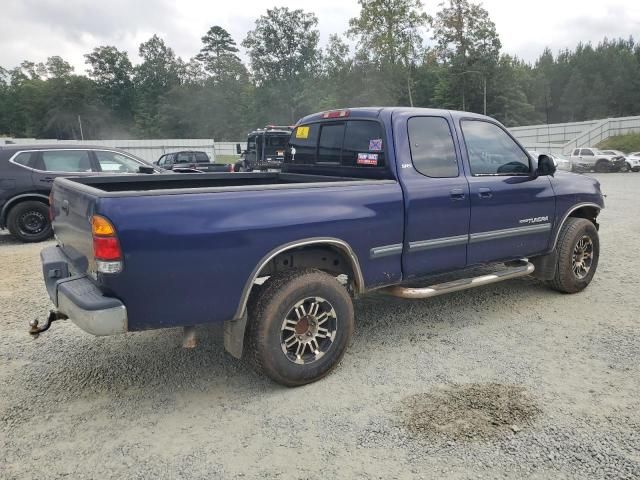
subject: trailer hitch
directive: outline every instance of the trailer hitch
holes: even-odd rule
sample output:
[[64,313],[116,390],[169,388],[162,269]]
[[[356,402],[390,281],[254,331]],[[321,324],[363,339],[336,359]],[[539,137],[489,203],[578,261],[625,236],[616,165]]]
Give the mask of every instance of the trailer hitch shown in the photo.
[[41,326],[39,325],[39,321],[36,319],[31,320],[29,323],[30,327],[29,334],[33,336],[33,338],[38,338],[39,334],[49,329],[52,323],[53,322],[59,320],[65,320],[69,318],[66,315],[60,312],[53,310],[51,310],[47,319],[45,323]]

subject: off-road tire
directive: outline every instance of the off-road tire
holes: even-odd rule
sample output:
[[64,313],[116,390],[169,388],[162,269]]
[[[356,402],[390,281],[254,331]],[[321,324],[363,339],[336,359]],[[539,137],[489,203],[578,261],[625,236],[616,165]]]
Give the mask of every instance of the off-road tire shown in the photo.
[[12,235],[20,241],[30,243],[44,241],[52,236],[52,229],[49,217],[49,212],[48,207],[45,203],[37,201],[25,201],[17,204],[10,209],[7,216],[7,227]]
[[[599,239],[598,232],[595,226],[591,221],[580,218],[568,218],[561,229],[556,246],[557,258],[558,256],[556,271],[554,278],[546,283],[552,288],[563,293],[577,293],[587,287],[591,281],[597,269],[599,256]],[[577,243],[586,236],[592,241],[592,260],[588,272],[583,278],[579,278],[573,270],[574,254]]]
[[621,172],[625,172],[625,173],[633,171],[631,165],[627,162],[625,162],[625,163],[620,169]]
[[[350,341],[354,328],[354,315],[352,301],[346,289],[335,277],[315,269],[295,269],[274,275],[263,284],[259,292],[250,301],[248,307],[249,320],[247,326],[246,341],[248,358],[257,372],[266,375],[276,382],[289,387],[299,386],[319,380],[331,372],[341,360]],[[283,351],[283,323],[288,314],[297,303],[308,297],[320,297],[327,300],[335,312],[335,323],[336,327],[334,339],[327,351],[319,358],[309,363],[301,364],[294,363]]]

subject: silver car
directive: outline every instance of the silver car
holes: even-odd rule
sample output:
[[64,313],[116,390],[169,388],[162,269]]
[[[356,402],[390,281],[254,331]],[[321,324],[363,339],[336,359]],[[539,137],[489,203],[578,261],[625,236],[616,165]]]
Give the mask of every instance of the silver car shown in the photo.
[[529,152],[533,157],[537,159],[539,155],[544,154],[552,158],[558,170],[568,171],[572,171],[572,161],[558,154],[554,154],[547,152],[542,152],[530,150]]

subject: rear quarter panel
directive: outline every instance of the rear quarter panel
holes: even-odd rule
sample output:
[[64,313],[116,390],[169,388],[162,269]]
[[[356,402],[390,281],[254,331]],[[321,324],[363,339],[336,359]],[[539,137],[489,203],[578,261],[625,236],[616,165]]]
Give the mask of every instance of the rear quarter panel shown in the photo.
[[124,255],[124,271],[116,276],[103,276],[99,279],[104,289],[124,302],[128,310],[130,330],[137,330],[231,320],[237,310],[243,289],[253,270],[268,253],[287,243],[315,237],[333,237],[347,242],[356,253],[367,288],[397,282],[401,277],[400,255],[369,259],[372,247],[402,243],[403,231],[402,189],[395,181],[388,181],[373,185],[312,188],[291,188],[276,190],[120,197],[100,199],[98,212],[111,220],[116,227]]

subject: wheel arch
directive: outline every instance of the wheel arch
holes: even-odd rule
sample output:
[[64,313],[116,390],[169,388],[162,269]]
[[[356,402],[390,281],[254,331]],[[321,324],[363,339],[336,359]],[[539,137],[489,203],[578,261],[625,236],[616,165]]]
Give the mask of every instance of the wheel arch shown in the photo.
[[24,201],[34,200],[39,201],[49,206],[49,198],[47,195],[39,193],[26,193],[24,194],[16,195],[8,200],[4,205],[0,213],[0,225],[6,225],[6,222],[9,211],[16,205]]
[[[358,257],[348,243],[341,239],[330,237],[315,237],[295,241],[287,243],[273,249],[260,260],[245,283],[234,319],[239,319],[245,314],[248,301],[255,282],[259,278],[278,271],[278,259],[284,260],[294,254],[298,259],[304,259],[302,267],[312,267],[335,273],[350,273],[354,284],[355,293],[363,293],[365,289],[364,281]],[[333,252],[345,260],[339,269],[324,265],[315,258],[317,253],[322,251]],[[297,268],[295,264],[288,264],[289,268]],[[284,263],[285,269],[288,265]],[[343,270],[348,267],[348,271]]]
[[563,217],[561,222],[559,222],[555,232],[554,240],[552,246],[552,250],[555,250],[562,228],[568,218],[583,218],[592,222],[597,228],[598,226],[596,220],[602,208],[601,206],[595,203],[589,203],[582,203],[575,205],[568,210]]

